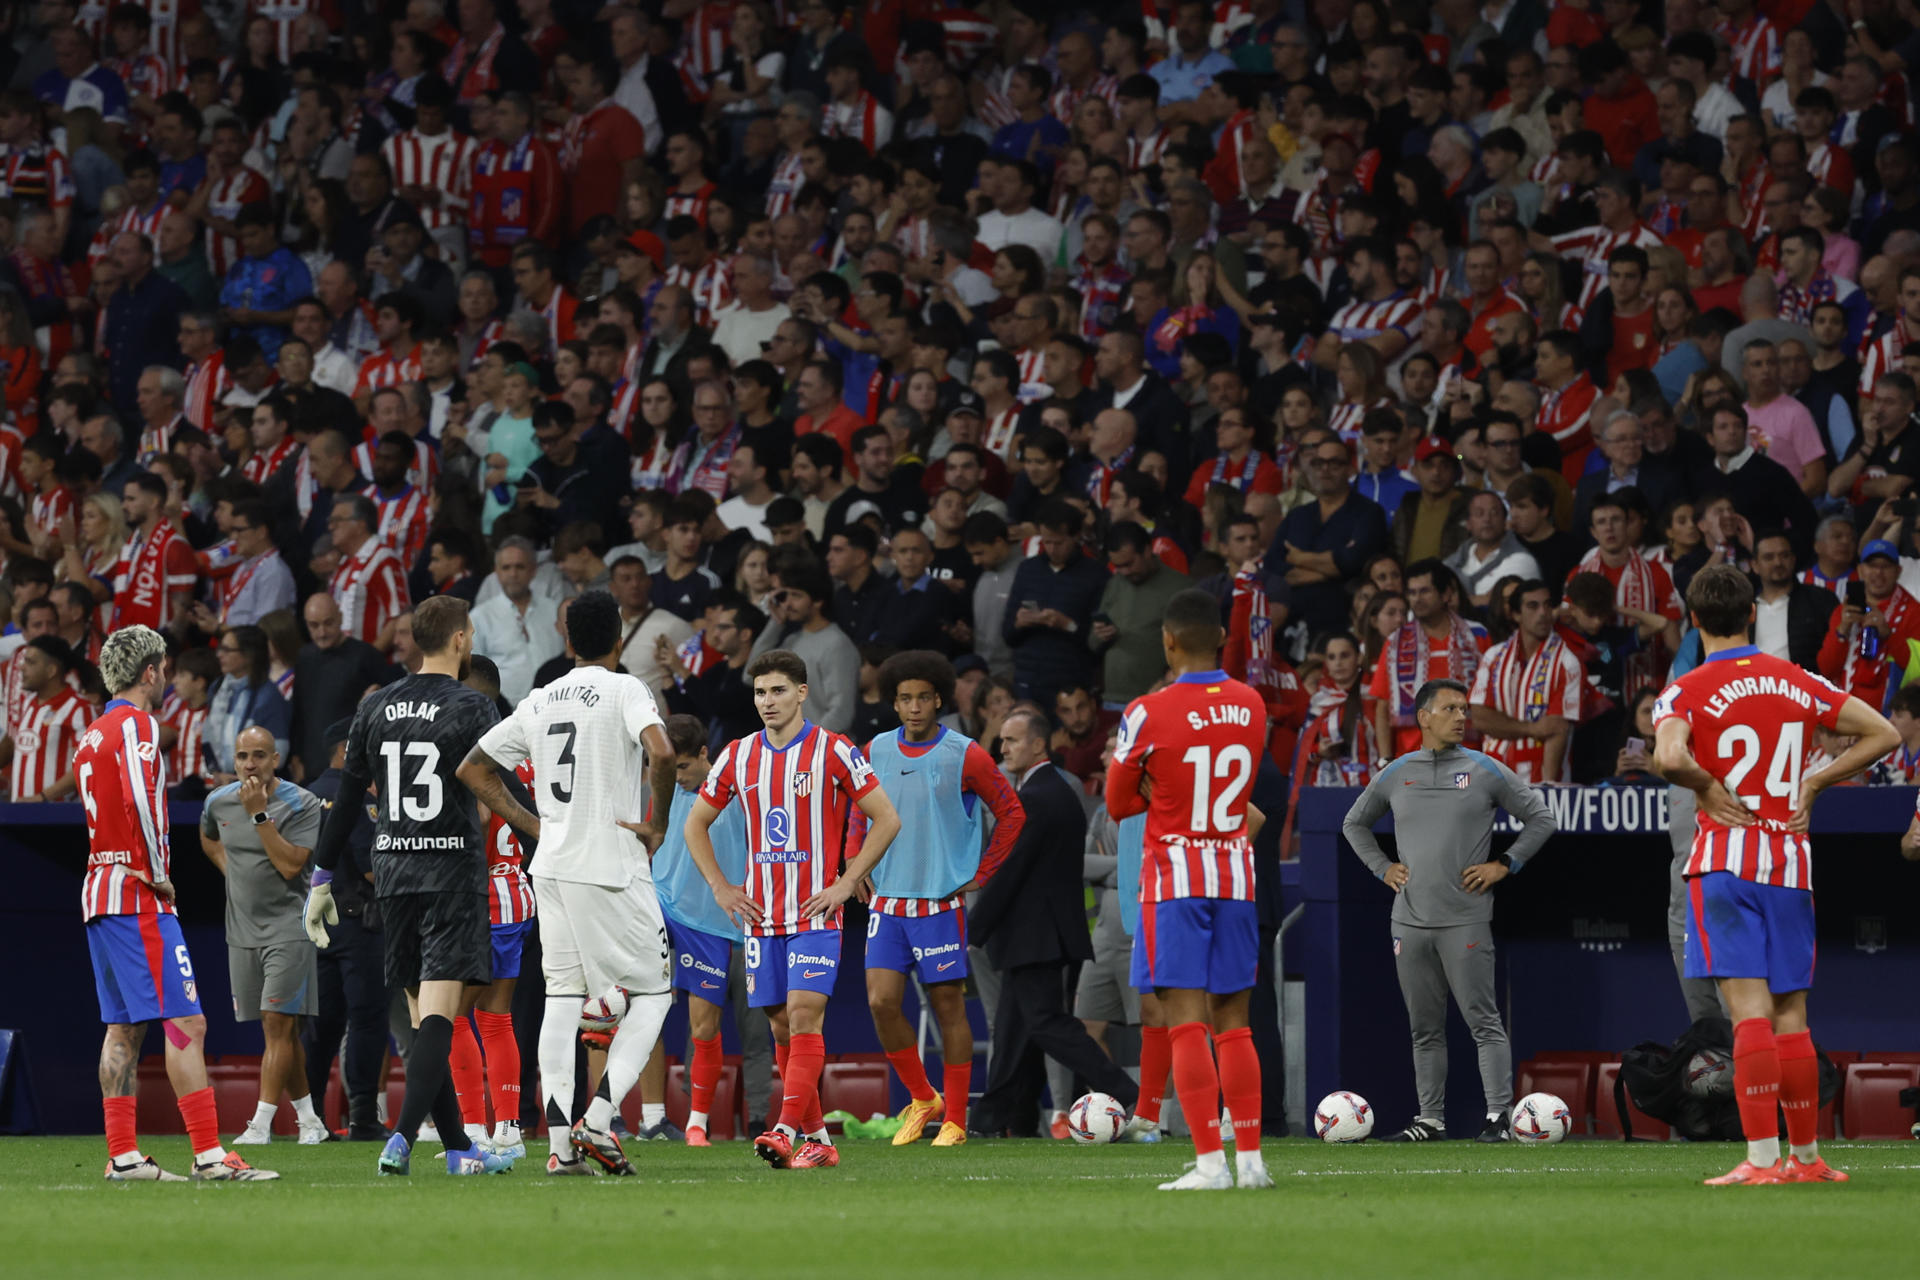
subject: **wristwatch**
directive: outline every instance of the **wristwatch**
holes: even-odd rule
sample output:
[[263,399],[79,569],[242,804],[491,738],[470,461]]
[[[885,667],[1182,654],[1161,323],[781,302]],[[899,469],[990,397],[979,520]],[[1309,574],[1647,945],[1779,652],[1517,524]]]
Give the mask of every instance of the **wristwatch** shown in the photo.
[[267,824],[271,819],[267,811],[264,809],[258,813],[252,815],[251,820],[254,826],[261,826]]
[[[1511,858],[1509,854],[1502,852],[1490,855],[1489,861],[1496,862],[1506,867],[1511,870]],[[256,823],[265,815],[256,818]]]

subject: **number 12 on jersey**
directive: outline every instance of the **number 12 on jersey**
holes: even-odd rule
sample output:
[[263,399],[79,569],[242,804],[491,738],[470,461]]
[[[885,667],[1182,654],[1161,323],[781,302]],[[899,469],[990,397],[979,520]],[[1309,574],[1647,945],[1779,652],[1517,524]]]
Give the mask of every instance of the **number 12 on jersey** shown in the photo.
[[[1180,759],[1192,768],[1190,824],[1193,833],[1210,832],[1222,835],[1232,834],[1244,824],[1244,813],[1237,820],[1233,811],[1248,786],[1254,768],[1251,751],[1242,744],[1230,744],[1216,751],[1208,745],[1195,745],[1185,751]],[[1216,779],[1223,782],[1218,791],[1213,790]]]

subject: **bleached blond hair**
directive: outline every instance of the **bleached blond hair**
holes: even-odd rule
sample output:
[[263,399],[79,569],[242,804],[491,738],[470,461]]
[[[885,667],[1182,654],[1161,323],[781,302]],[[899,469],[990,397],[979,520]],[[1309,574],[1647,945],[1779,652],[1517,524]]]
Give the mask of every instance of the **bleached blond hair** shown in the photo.
[[164,663],[167,653],[167,643],[159,633],[144,625],[134,624],[117,629],[102,643],[98,665],[103,682],[110,695],[117,695],[138,683],[142,672],[150,665]]

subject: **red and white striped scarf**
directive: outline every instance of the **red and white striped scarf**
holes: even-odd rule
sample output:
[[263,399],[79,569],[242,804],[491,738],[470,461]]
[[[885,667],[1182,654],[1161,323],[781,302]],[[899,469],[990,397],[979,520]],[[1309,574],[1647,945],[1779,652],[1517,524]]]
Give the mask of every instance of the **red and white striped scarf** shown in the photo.
[[1248,625],[1246,683],[1257,688],[1272,682],[1273,676],[1273,643],[1272,626],[1262,561],[1257,559],[1249,562],[1235,576],[1233,582],[1233,598],[1236,603],[1244,597],[1248,602]]
[[[1424,626],[1417,620],[1408,620],[1393,641],[1391,673],[1395,699],[1392,722],[1397,728],[1414,726],[1414,699],[1419,689],[1427,680],[1432,642]],[[1449,677],[1471,685],[1480,657],[1475,634],[1464,618],[1450,613],[1447,645]]]
[[[1664,602],[1657,598],[1657,583],[1653,567],[1639,554],[1629,554],[1615,585],[1616,605],[1644,612],[1658,612]],[[1597,573],[1608,576],[1600,548],[1596,546],[1583,557],[1575,571]],[[1625,623],[1624,615],[1620,615],[1620,622]]]

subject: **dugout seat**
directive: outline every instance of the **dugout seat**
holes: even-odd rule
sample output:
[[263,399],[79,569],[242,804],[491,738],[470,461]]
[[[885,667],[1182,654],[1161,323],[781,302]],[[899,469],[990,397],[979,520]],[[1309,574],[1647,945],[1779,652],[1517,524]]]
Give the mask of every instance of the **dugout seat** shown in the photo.
[[[1615,1083],[1618,1078],[1621,1064],[1616,1061],[1597,1064],[1593,1112],[1595,1136],[1612,1139],[1622,1138],[1624,1131],[1615,1100]],[[1625,1100],[1634,1139],[1665,1141],[1671,1138],[1671,1130],[1669,1125],[1644,1113],[1627,1096]]]
[[1583,1054],[1577,1058],[1558,1055],[1541,1055],[1520,1064],[1516,1074],[1515,1102],[1529,1093],[1544,1092],[1554,1094],[1566,1102],[1572,1114],[1571,1136],[1584,1136],[1591,1132],[1589,1118],[1594,1112],[1593,1080],[1598,1062],[1588,1060],[1591,1055]]
[[[740,1084],[740,1067],[736,1064],[724,1064],[716,1082],[709,1112],[708,1135],[713,1141],[730,1140],[736,1137],[737,1095]],[[690,1109],[688,1069],[683,1063],[669,1067],[666,1104],[668,1118],[675,1126],[684,1129]],[[631,1128],[639,1117],[639,1100],[637,1088],[628,1095],[626,1110],[633,1111],[627,1120]]]
[[875,1114],[889,1114],[890,1095],[888,1066],[883,1057],[880,1062],[864,1061],[832,1061],[825,1065],[820,1083],[820,1100],[823,1113],[841,1109],[863,1120]]
[[1920,1062],[1894,1063],[1864,1060],[1846,1066],[1844,1079],[1842,1112],[1846,1137],[1851,1140],[1891,1140],[1908,1138],[1915,1119],[1915,1108],[1901,1105],[1898,1097],[1902,1090],[1920,1087]]
[[[260,1058],[249,1055],[210,1056],[207,1060],[209,1083],[214,1091],[218,1123],[222,1133],[238,1133],[253,1116],[258,1097]],[[163,1055],[155,1054],[142,1060],[136,1079],[136,1122],[141,1133],[172,1135],[185,1134],[185,1128],[167,1072]],[[274,1133],[287,1136],[296,1132],[290,1107],[283,1106],[274,1126]]]

